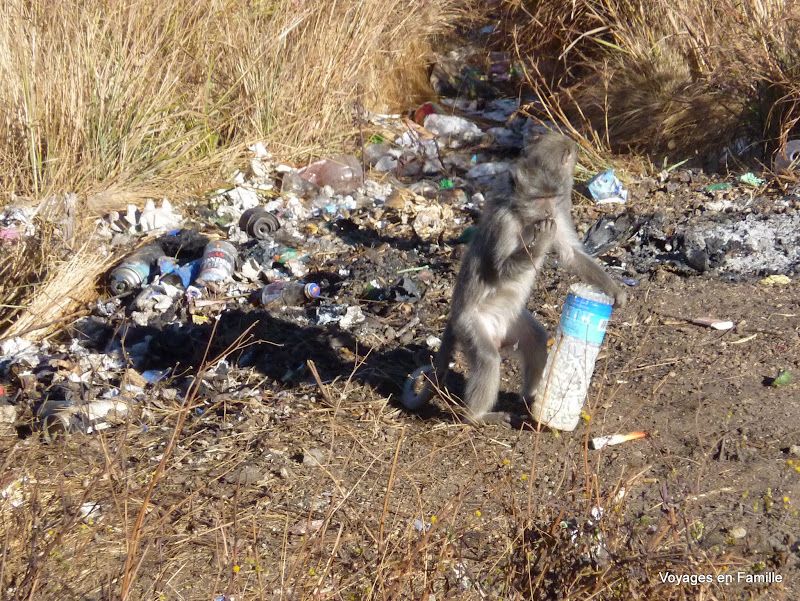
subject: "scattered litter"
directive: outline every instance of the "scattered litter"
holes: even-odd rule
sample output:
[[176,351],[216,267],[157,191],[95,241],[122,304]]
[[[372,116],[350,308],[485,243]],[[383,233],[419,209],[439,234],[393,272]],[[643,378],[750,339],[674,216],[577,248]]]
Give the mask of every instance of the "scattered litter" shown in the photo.
[[430,349],[434,351],[438,350],[441,345],[441,338],[431,335],[426,338],[426,346]]
[[124,259],[111,273],[110,280],[110,286],[115,294],[122,294],[139,288],[148,282],[152,271],[158,261],[164,254],[163,248],[155,242],[141,247]]
[[604,338],[614,299],[588,284],[573,284],[563,307],[555,342],[549,352],[545,368],[531,408],[531,415],[536,421],[553,429],[571,431],[575,429],[579,421],[598,353]]
[[320,293],[320,287],[317,283],[289,282],[279,281],[268,285],[261,290],[260,297],[261,304],[265,307],[268,307],[279,304],[285,306],[294,307],[299,306],[305,302],[319,297]]
[[781,286],[790,284],[791,280],[788,276],[780,274],[781,275],[771,275],[759,280],[759,283],[765,286]]
[[465,177],[469,179],[476,179],[490,177],[509,172],[511,167],[511,163],[503,161],[493,162],[481,163],[474,166],[466,173]]
[[414,519],[412,523],[414,528],[418,532],[426,532],[431,529],[432,525],[431,523],[426,523],[421,520],[417,518],[418,519]]
[[792,381],[791,373],[787,370],[781,370],[775,378],[771,381],[769,385],[773,387],[784,387],[790,385]]
[[337,193],[351,193],[363,184],[363,172],[360,162],[351,155],[339,155],[329,158],[325,158],[313,162],[300,171],[300,177],[319,186],[330,186]]
[[280,228],[280,223],[276,216],[260,207],[257,207],[246,210],[242,215],[239,224],[239,228],[246,233],[249,237],[263,240],[267,239]]
[[445,115],[433,113],[426,116],[424,122],[424,128],[433,133],[442,144],[450,148],[459,148],[465,145],[477,142],[483,137],[483,133],[476,124],[462,117],[451,115]]
[[13,472],[4,476],[0,481],[0,499],[8,502],[13,507],[17,508],[22,506],[25,501],[25,495],[26,489],[29,490],[32,485],[36,484],[36,480],[31,479],[26,476],[14,476]]
[[640,439],[646,437],[646,433],[642,432],[633,432],[628,434],[620,434],[593,438],[589,442],[590,449],[598,450],[606,446],[614,446],[628,441]]
[[159,281],[176,284],[180,283],[184,289],[188,290],[192,283],[196,280],[200,273],[202,266],[202,259],[198,259],[179,265],[176,260],[169,257],[159,257],[158,264],[160,274]]
[[776,170],[796,170],[800,165],[800,140],[796,139],[788,141],[783,151],[776,155],[773,165]]
[[468,244],[474,237],[477,232],[477,226],[470,226],[466,228],[457,239],[456,242],[460,244]]
[[731,330],[736,324],[732,321],[728,321],[712,318],[702,317],[700,318],[694,318],[690,320],[693,324],[712,328],[718,330]]
[[10,206],[3,209],[0,213],[0,243],[16,241],[26,237],[30,237],[36,235],[36,229],[33,223],[31,213],[27,208]]
[[734,187],[731,183],[727,182],[720,182],[722,183],[712,184],[707,186],[703,189],[707,192],[712,193],[716,191],[725,191],[730,190]]
[[238,253],[236,248],[231,243],[224,241],[214,241],[208,243],[204,250],[201,268],[197,280],[206,284],[214,282],[223,282],[229,280],[233,273]]
[[765,181],[765,180],[756,176],[752,172],[748,172],[740,176],[739,179],[742,182],[746,184],[754,187],[758,187],[762,185]]
[[359,306],[351,306],[346,309],[344,316],[339,320],[339,324],[342,329],[347,330],[351,329],[356,325],[366,321],[366,317]]
[[451,208],[446,205],[438,205],[423,206],[417,208],[416,216],[412,224],[414,232],[423,240],[431,240],[435,239],[444,232],[446,226],[453,216],[453,212]]
[[626,203],[628,192],[624,189],[623,185],[616,176],[613,169],[596,175],[587,182],[588,189],[592,197],[598,204],[621,203]]
[[184,218],[177,213],[169,200],[165,198],[161,202],[161,207],[156,207],[154,199],[147,199],[142,210],[130,203],[127,207],[126,213],[122,216],[118,211],[113,211],[107,215],[99,222],[101,226],[100,234],[110,238],[113,233],[127,233],[131,234],[161,231],[168,231],[180,228]]
[[112,424],[125,418],[129,410],[128,404],[122,401],[104,400],[81,403],[70,401],[49,401],[42,402],[36,412],[37,420],[46,442],[53,442],[64,433],[81,432],[88,434],[109,428]]

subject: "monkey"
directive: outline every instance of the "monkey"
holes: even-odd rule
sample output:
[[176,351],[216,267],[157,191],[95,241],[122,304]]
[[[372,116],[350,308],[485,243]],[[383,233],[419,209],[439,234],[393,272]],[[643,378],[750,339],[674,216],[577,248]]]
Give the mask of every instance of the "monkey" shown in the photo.
[[[522,397],[526,402],[532,399],[544,369],[547,357],[547,331],[527,309],[526,304],[547,254],[555,249],[562,264],[586,282],[599,288],[614,299],[617,306],[624,306],[628,297],[599,264],[585,252],[571,219],[573,174],[577,158],[577,145],[564,135],[549,132],[534,141],[510,169],[514,191],[487,202],[474,237],[463,258],[453,291],[449,318],[433,364],[416,369],[406,380],[401,403],[409,410],[417,410],[429,402],[439,384],[443,383],[455,351],[461,349],[469,366],[465,392],[466,420],[474,425],[482,423],[508,425],[511,417],[507,412],[493,411],[500,385],[501,351],[512,350],[520,357],[522,369]],[[425,376],[424,389],[415,394],[415,385],[421,374]]]

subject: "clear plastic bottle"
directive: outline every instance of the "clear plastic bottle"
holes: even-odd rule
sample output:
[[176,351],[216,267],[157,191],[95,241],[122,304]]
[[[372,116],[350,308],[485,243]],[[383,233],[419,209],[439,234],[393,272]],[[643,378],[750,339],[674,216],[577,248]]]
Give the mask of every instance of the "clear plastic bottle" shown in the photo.
[[277,304],[282,304],[288,306],[297,306],[301,305],[306,301],[320,296],[320,289],[319,285],[315,283],[289,282],[278,281],[270,284],[264,287],[261,292],[261,302],[265,307]]
[[575,284],[571,288],[563,309],[554,344],[551,348],[540,384],[535,396],[531,412],[533,418],[540,423],[554,429],[571,431],[575,429],[579,421],[598,353],[603,340],[612,309],[613,299],[594,287],[584,284]]
[[311,163],[301,171],[300,176],[304,179],[320,186],[330,185],[336,194],[347,194],[354,191],[363,184],[363,172],[360,162],[351,155],[338,155],[333,157],[320,159]]

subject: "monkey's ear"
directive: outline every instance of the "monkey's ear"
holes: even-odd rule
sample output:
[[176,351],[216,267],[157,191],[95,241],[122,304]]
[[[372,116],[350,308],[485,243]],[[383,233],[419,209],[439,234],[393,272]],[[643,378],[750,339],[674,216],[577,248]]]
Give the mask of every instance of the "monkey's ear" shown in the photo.
[[562,159],[561,161],[563,166],[566,166],[569,162],[571,158],[572,150],[569,148],[565,148],[562,155]]

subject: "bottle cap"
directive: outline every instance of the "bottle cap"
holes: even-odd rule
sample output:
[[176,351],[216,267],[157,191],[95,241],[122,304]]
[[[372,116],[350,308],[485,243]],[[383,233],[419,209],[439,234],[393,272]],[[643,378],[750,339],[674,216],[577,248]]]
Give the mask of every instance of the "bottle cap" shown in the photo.
[[320,294],[320,289],[319,284],[313,283],[306,284],[304,289],[305,295],[309,298],[317,298]]

